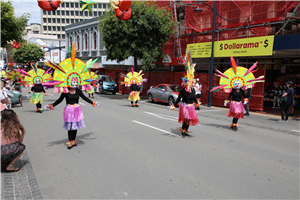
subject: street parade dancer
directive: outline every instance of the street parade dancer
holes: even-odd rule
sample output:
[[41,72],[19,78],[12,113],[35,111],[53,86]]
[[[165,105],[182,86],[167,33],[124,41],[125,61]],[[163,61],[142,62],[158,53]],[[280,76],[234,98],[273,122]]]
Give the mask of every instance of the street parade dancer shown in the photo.
[[[89,103],[94,107],[99,105],[100,102],[92,101],[83,94],[82,90],[90,90],[90,82],[94,81],[91,77],[88,69],[97,61],[97,59],[93,60],[95,61],[89,60],[86,64],[82,61],[76,58],[75,57],[76,50],[73,42],[71,52],[71,58],[67,58],[58,65],[55,64],[49,61],[46,64],[55,70],[53,77],[53,80],[60,83],[55,85],[54,92],[61,93],[60,97],[52,104],[46,105],[44,109],[50,109],[52,110],[66,98],[66,105],[64,109],[64,127],[68,132],[68,137],[67,148],[70,149],[75,146],[77,146],[76,140],[77,130],[85,127],[84,116],[81,107],[79,103],[79,97]],[[78,86],[83,86],[81,91]]]
[[[196,104],[196,108],[200,104],[197,100],[194,87],[195,87],[194,70],[195,64],[192,64],[191,61],[190,52],[188,52],[187,59],[187,63],[184,59],[183,62],[185,64],[187,75],[183,78],[181,79],[183,80],[182,84],[183,88],[179,93],[178,97],[175,102],[176,106],[179,102],[179,113],[178,122],[183,124],[182,125],[181,129],[180,127],[179,129],[183,138],[187,136],[189,137],[190,135],[188,130],[190,125],[194,126],[198,124],[200,122],[197,115],[195,108],[194,103]],[[175,111],[175,106],[171,104],[171,109]]]
[[35,105],[36,105],[36,112],[42,113],[43,108],[42,110],[43,95],[47,96],[49,94],[45,91],[44,86],[47,86],[50,81],[51,83],[51,76],[49,72],[50,68],[47,70],[38,69],[35,64],[33,64],[31,65],[33,69],[28,72],[28,73],[22,70],[17,69],[15,70],[25,75],[25,80],[27,84],[27,87],[31,87],[31,90],[28,91],[33,93],[32,94],[30,102]]
[[17,70],[17,69],[14,70],[6,73],[6,79],[8,79],[12,82],[11,87],[15,86],[14,87],[14,88],[22,93],[22,89],[21,86],[26,84],[26,81],[24,81],[24,75],[23,75],[18,71]]
[[220,86],[215,87],[210,91],[217,91],[222,89],[226,92],[230,92],[228,98],[224,102],[225,107],[230,101],[229,113],[227,113],[227,117],[233,117],[232,123],[230,127],[235,131],[239,130],[238,129],[238,120],[243,118],[245,110],[242,101],[242,97],[244,97],[244,104],[248,104],[248,100],[245,95],[244,91],[245,89],[254,87],[254,84],[258,82],[264,82],[264,76],[262,76],[255,78],[253,74],[256,70],[252,71],[257,67],[257,62],[248,69],[243,67],[239,66],[231,55],[231,63],[232,67],[227,70],[223,73],[217,70],[215,75],[221,77],[219,82]]
[[134,71],[133,67],[131,67],[131,72],[127,73],[126,75],[122,74],[123,77],[124,75],[124,81],[120,84],[124,84],[125,86],[130,87],[130,93],[128,99],[129,100],[131,101],[131,107],[138,107],[138,100],[140,100],[139,91],[140,91],[140,87],[143,83],[147,81],[147,79],[146,78],[142,78],[143,74],[141,73],[143,72],[141,69],[139,73],[135,72]]
[[98,86],[94,84],[97,82],[97,76],[94,72],[90,72],[91,76],[91,77],[93,80],[90,85],[91,86],[89,90],[87,90],[87,92],[89,96],[90,97],[94,98],[94,94],[95,92],[94,87],[98,88],[96,87]]

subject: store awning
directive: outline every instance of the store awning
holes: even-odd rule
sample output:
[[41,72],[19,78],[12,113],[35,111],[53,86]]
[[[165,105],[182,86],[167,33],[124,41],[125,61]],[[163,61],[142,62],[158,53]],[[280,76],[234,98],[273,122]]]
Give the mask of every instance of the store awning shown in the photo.
[[273,47],[274,52],[273,52],[275,57],[299,57],[300,53],[300,34],[293,34],[289,35],[281,35],[275,36],[274,41],[274,49]]

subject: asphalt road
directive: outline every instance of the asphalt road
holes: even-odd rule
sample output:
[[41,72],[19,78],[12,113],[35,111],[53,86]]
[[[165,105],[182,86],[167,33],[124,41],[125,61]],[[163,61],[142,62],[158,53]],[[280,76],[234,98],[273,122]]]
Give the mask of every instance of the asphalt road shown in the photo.
[[[299,121],[291,120],[287,123],[277,123],[278,119],[271,116],[253,114],[249,117],[239,121],[239,129],[236,133],[229,128],[232,119],[225,116],[228,110],[213,108],[202,107],[198,114],[201,123],[197,126],[190,127],[191,138],[183,138],[179,137],[178,108],[175,112],[169,109],[166,104],[156,103],[152,104],[141,100],[139,108],[132,108],[129,101],[120,95],[96,95],[93,100],[100,101],[100,106],[94,108],[82,99],[80,101],[85,117],[86,128],[78,130],[77,140],[78,146],[68,150],[65,144],[67,140],[67,132],[63,127],[63,112],[65,101],[50,111],[45,111],[41,114],[35,112],[35,106],[29,103],[29,98],[24,97],[24,107],[14,108],[26,130],[26,135],[24,141],[43,199],[299,199]],[[60,96],[49,89],[49,96],[45,97],[43,105],[54,102]]]

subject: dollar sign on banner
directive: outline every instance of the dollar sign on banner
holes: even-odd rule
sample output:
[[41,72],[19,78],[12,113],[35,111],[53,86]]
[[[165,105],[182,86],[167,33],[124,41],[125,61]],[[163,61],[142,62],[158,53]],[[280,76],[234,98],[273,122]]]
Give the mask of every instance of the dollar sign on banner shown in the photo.
[[267,38],[264,42],[265,46],[264,44],[265,49],[268,45],[268,41]]
[[220,46],[220,50],[224,49],[223,48],[223,44],[221,42]]

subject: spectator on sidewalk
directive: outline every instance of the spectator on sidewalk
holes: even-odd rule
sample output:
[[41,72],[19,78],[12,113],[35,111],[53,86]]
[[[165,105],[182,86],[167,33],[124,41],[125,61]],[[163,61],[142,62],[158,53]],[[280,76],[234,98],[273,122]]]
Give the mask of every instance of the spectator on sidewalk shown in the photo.
[[[292,81],[288,81],[287,84],[287,88],[288,88],[285,93],[281,96],[282,100],[281,101],[281,120],[277,121],[280,122],[288,122],[289,112],[289,106],[293,104],[294,90],[292,87],[293,86],[293,82]],[[285,115],[285,119],[284,117]],[[287,98],[284,98],[285,97]]]
[[294,91],[292,103],[293,104],[289,106],[289,116],[293,116],[294,110],[294,106],[298,105],[297,104],[296,99],[297,93],[295,89],[295,87],[292,87]]
[[12,89],[11,94],[13,94],[13,98],[11,98],[11,101],[12,107],[17,106],[15,105],[20,104],[21,107],[23,107],[22,100],[22,93],[17,90],[15,89],[17,88],[13,88],[13,91]]
[[3,84],[2,79],[0,85],[0,89],[1,103],[2,103],[6,105],[10,104],[9,103],[9,102],[8,98],[3,89]]
[[13,166],[16,162],[22,155],[25,149],[25,145],[23,144],[22,143],[24,138],[25,130],[23,126],[20,122],[16,113],[12,110],[8,109],[4,109],[1,113],[1,170],[7,172],[15,172],[19,170],[19,168]]
[[244,115],[245,116],[250,116],[249,111],[249,103],[251,98],[251,94],[252,88],[247,88],[244,93],[245,93],[245,95],[248,100],[249,101],[245,104],[245,108],[246,112]]

